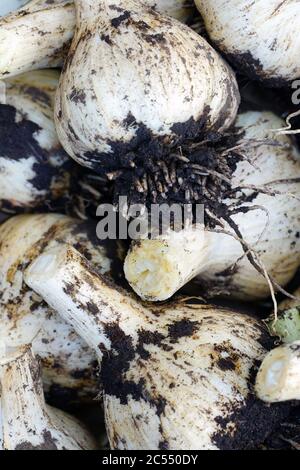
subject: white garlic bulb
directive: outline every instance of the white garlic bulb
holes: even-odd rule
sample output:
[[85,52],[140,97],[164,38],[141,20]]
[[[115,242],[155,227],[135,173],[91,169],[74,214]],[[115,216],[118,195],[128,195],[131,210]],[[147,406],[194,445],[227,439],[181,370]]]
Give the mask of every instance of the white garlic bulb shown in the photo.
[[281,86],[300,77],[300,65],[299,54],[300,40],[298,35],[300,7],[300,2],[292,0],[258,0],[251,2],[246,2],[242,0],[234,0],[229,3],[225,0],[195,0],[196,5],[204,20],[206,28],[213,42],[239,70],[244,72],[252,79],[258,79],[272,86]]
[[[190,228],[181,232],[172,232],[158,239],[141,241],[133,245],[125,261],[125,271],[126,277],[133,289],[144,299],[154,301],[167,299],[193,278],[197,278],[209,292],[212,287],[217,286],[233,297],[245,300],[252,300],[268,297],[271,288],[264,275],[266,270],[279,285],[284,286],[291,280],[300,264],[300,242],[299,231],[300,209],[299,201],[300,187],[299,179],[300,171],[300,160],[299,153],[289,137],[275,134],[274,130],[284,126],[283,122],[272,113],[248,111],[239,114],[236,124],[236,133],[242,132],[235,146],[242,155],[243,159],[238,159],[230,183],[232,195],[217,203],[217,207],[221,212],[220,220],[222,225],[216,227],[218,233],[209,227]],[[253,253],[254,260],[249,260],[249,252]],[[229,212],[222,216],[226,205]],[[259,268],[255,267],[253,261],[259,264]],[[228,223],[230,213],[231,226]],[[242,238],[245,244],[237,238]]]
[[250,378],[269,345],[270,338],[263,324],[252,317],[216,307],[194,303],[188,306],[181,298],[170,304],[158,306],[140,303],[131,295],[125,293],[91,272],[88,264],[73,248],[61,245],[56,248],[45,252],[28,267],[25,277],[26,283],[68,321],[95,351],[101,364],[100,378],[103,385],[106,422],[111,448],[123,450],[160,449],[178,450],[237,449],[250,448],[263,441],[274,425],[284,417],[288,408],[266,406],[254,398]]
[[75,401],[95,396],[95,378],[94,374],[95,356],[86,343],[80,339],[74,330],[44,304],[40,298],[23,284],[23,269],[46,247],[55,245],[62,241],[67,241],[75,246],[91,260],[98,272],[110,274],[115,270],[119,274],[122,270],[122,262],[118,260],[121,255],[116,244],[106,242],[102,243],[96,239],[94,226],[64,216],[48,214],[28,215],[13,217],[0,226],[0,289],[1,295],[0,338],[6,341],[8,347],[19,347],[32,341],[34,352],[42,359],[45,390],[55,400],[57,393]]
[[204,39],[186,26],[169,17],[156,12],[137,0],[76,0],[77,24],[75,36],[61,77],[57,95],[55,117],[59,139],[70,156],[83,165],[96,170],[118,169],[130,166],[133,151],[144,158],[144,166],[148,164],[158,151],[156,143],[167,149],[172,145],[197,136],[205,129],[221,130],[230,126],[235,118],[239,102],[239,94],[234,74],[221,58]]
[[28,73],[1,83],[0,120],[0,208],[11,212],[44,207],[64,208],[67,204],[75,168],[74,164],[62,148],[57,137],[53,120],[53,101],[58,82],[59,75],[57,71],[44,70]]
[[47,406],[44,399],[39,363],[28,346],[7,353],[0,361],[0,382],[1,386],[0,401],[0,435],[2,435],[2,443],[0,439],[0,450],[96,450],[96,443],[87,430],[74,418],[59,410]]
[[[3,15],[13,11],[10,15],[4,18],[0,18],[0,79],[28,71],[43,68],[61,66],[66,56],[74,33],[76,20],[74,2],[70,0],[35,0],[27,1],[23,0],[1,0],[0,11]],[[191,13],[193,2],[189,0],[144,0],[145,4],[184,22],[188,19]],[[23,6],[19,11],[13,12],[19,6]],[[13,42],[14,47],[10,48]]]

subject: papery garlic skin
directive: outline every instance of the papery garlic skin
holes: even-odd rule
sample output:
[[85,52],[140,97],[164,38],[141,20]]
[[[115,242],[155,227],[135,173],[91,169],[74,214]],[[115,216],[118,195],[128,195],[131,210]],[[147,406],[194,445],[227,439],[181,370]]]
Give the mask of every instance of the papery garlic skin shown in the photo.
[[69,47],[73,33],[75,21],[75,15],[73,2],[63,0],[49,3],[44,0],[33,0],[19,11],[0,19],[0,78],[5,78],[32,70],[51,67],[57,67],[63,65],[63,60]]
[[25,277],[26,283],[38,293],[69,322],[97,353],[101,366],[100,378],[103,385],[106,422],[111,448],[122,450],[144,450],[175,449],[185,450],[240,449],[251,447],[265,438],[278,418],[282,419],[286,412],[285,408],[271,408],[256,400],[251,390],[251,376],[257,361],[261,360],[270,345],[270,339],[263,324],[254,318],[224,309],[196,303],[188,305],[181,299],[169,304],[157,306],[137,302],[136,298],[118,289],[93,273],[84,259],[72,248],[60,246],[45,253],[28,267]]
[[239,94],[234,74],[217,53],[195,32],[171,18],[158,13],[136,0],[115,0],[76,1],[77,15],[77,30],[61,78],[57,94],[55,116],[56,126],[60,141],[69,155],[81,164],[89,168],[98,169],[120,167],[123,156],[132,151],[149,146],[149,154],[154,151],[151,146],[156,139],[168,146],[175,141],[182,141],[189,137],[195,137],[204,128],[219,130],[228,128],[235,118],[239,102]]
[[[20,10],[0,19],[0,78],[5,78],[32,70],[50,67],[57,67],[62,65],[69,49],[71,40],[74,34],[76,20],[74,2],[70,0],[54,0],[50,2],[46,0],[32,0],[27,2],[25,6],[21,5],[21,0],[15,0],[15,4],[10,0],[6,0],[7,5],[0,6],[0,14],[6,14],[10,11],[14,11],[16,7],[23,6]],[[185,0],[144,0],[145,4],[184,22],[190,17],[192,2]],[[10,44],[14,44],[13,49]]]
[[269,403],[279,402],[291,400],[300,400],[300,341],[295,341],[295,342],[277,347],[270,352],[269,353],[264,360],[259,370],[256,381],[256,392],[258,397],[262,400]]
[[300,13],[300,3],[293,0],[259,0],[251,3],[240,0],[231,1],[229,6],[227,0],[195,0],[196,5],[204,20],[206,28],[213,42],[239,70],[244,72],[252,79],[258,79],[272,86],[282,86],[300,77],[300,62],[298,53],[300,45],[298,32],[299,24],[297,19]]
[[0,404],[1,424],[3,438],[2,450],[92,450],[96,448],[96,443],[89,433],[78,421],[67,414],[46,405],[44,398],[39,364],[29,347],[24,347],[8,355],[0,360],[0,379],[1,387]]
[[53,120],[53,102],[60,72],[47,70],[31,72],[3,82],[1,86],[0,123],[1,140],[0,145],[0,208],[13,213],[36,208],[62,206],[66,205],[71,188],[74,171],[74,164],[61,147],[56,132]]
[[[282,287],[291,280],[300,264],[300,240],[298,236],[300,216],[299,194],[300,184],[296,180],[300,173],[300,158],[299,153],[288,136],[278,135],[272,131],[284,126],[283,122],[272,113],[248,111],[239,115],[236,122],[237,132],[244,131],[240,141],[250,142],[240,150],[249,161],[244,159],[239,161],[232,177],[232,187],[237,188],[244,185],[254,185],[260,188],[276,191],[283,194],[270,195],[260,193],[256,195],[254,189],[241,189],[236,198],[224,201],[228,206],[233,203],[254,209],[238,213],[232,217],[244,239],[256,252],[267,271]],[[209,294],[210,286],[218,286],[233,297],[245,300],[254,300],[268,297],[270,290],[267,281],[251,264],[244,253],[241,243],[230,235],[205,231],[200,227],[197,232],[192,228],[183,233],[170,233],[158,240],[144,240],[133,244],[126,258],[124,268],[127,280],[138,295],[144,299],[152,301],[166,300],[193,278],[206,286]],[[271,182],[285,179],[294,181],[271,184]],[[234,235],[233,230],[224,222],[225,229]]]
[[[33,351],[42,358],[44,380],[46,392],[55,399],[56,393],[61,393],[73,400],[95,397],[95,383],[94,370],[96,357],[85,342],[81,340],[71,327],[45,305],[40,298],[23,284],[23,271],[25,266],[33,260],[46,246],[55,246],[61,241],[66,241],[74,245],[92,261],[96,270],[102,273],[111,274],[114,270],[121,273],[123,263],[117,259],[121,254],[113,243],[109,244],[98,241],[94,232],[95,228],[77,220],[54,214],[19,216],[12,218],[0,226],[0,290],[1,294],[0,337],[4,339],[9,347],[18,347],[28,343],[35,336],[33,343]],[[39,334],[33,336],[34,331]]]

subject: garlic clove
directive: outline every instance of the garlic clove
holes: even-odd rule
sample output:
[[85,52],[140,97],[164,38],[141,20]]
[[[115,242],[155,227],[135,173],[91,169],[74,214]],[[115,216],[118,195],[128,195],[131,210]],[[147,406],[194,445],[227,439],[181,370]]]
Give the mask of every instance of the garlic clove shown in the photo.
[[255,398],[252,391],[251,378],[256,366],[270,346],[270,338],[263,324],[252,317],[224,309],[195,302],[190,305],[181,298],[172,303],[158,306],[138,302],[135,297],[120,290],[92,272],[87,262],[71,247],[61,245],[44,253],[28,267],[25,277],[26,283],[47,301],[51,307],[57,310],[96,351],[101,367],[100,378],[103,385],[106,422],[111,447],[119,450],[162,449],[176,450],[213,449],[238,449],[251,448],[265,439],[275,425],[285,417],[290,406],[269,407]]
[[[282,126],[282,120],[268,112],[249,112],[239,114],[236,124],[237,129],[242,135],[236,145],[240,150],[244,157],[238,161],[231,177],[232,197],[222,201],[237,212],[231,218],[248,246],[253,247],[253,251],[269,274],[279,284],[284,286],[291,280],[300,264],[300,241],[298,235],[300,208],[298,198],[299,192],[300,156],[291,139],[287,136],[279,136],[272,132]],[[143,240],[133,244],[127,256],[124,268],[127,280],[138,295],[144,299],[153,301],[166,300],[193,278],[205,287],[215,286],[236,298],[244,300],[253,300],[267,297],[271,291],[262,274],[245,255],[242,244],[237,238],[237,234],[223,217],[224,233],[215,233],[213,225],[205,230],[200,226],[196,229],[190,228],[183,232],[169,233],[159,239],[153,240]],[[208,205],[204,200],[204,211]]]
[[299,26],[297,21],[300,11],[299,2],[275,0],[270,2],[263,0],[256,1],[248,4],[241,0],[232,1],[229,9],[227,0],[195,0],[195,4],[204,20],[207,31],[212,41],[240,71],[244,72],[250,78],[262,81],[267,85],[281,87],[300,77],[300,62],[297,57],[300,43],[297,32]]
[[259,399],[269,403],[279,402],[291,400],[300,400],[300,341],[294,341],[292,343],[280,346],[272,350],[265,358],[258,372],[256,382],[256,392]]
[[2,446],[2,450],[92,450],[96,448],[96,443],[86,429],[76,420],[70,416],[56,409],[49,407],[45,403],[39,365],[30,348],[27,346],[8,353],[0,360],[0,378],[1,388],[0,403]]
[[59,75],[58,71],[48,71],[44,70],[25,74],[19,77],[2,82],[3,92],[2,101],[0,105],[0,130],[1,134],[0,153],[0,208],[9,212],[13,212],[45,207],[62,208],[67,205],[75,176],[75,165],[62,148],[57,137],[53,120],[53,101],[58,82]]
[[168,152],[172,145],[197,136],[205,129],[223,130],[230,126],[235,119],[239,102],[238,87],[232,71],[206,41],[188,27],[167,16],[158,13],[137,1],[98,0],[94,1],[75,1],[78,21],[74,39],[60,81],[56,102],[55,120],[60,141],[71,157],[86,167],[105,172],[130,166],[133,151],[142,159],[146,168],[158,152]]
[[41,298],[35,294],[23,284],[23,275],[24,267],[38,256],[46,246],[55,246],[62,241],[67,241],[75,246],[90,259],[98,272],[105,273],[117,279],[122,272],[122,260],[124,251],[120,243],[108,242],[103,243],[96,239],[94,225],[78,221],[65,216],[54,214],[41,214],[39,215],[24,215],[11,218],[0,226],[0,290],[1,294],[0,337],[5,340],[10,347],[18,347],[33,341],[33,351],[41,357],[43,365],[43,376],[46,392],[55,402],[57,393],[70,398],[74,401],[94,398],[96,394],[96,382],[94,374],[96,356],[84,341],[79,338],[72,328],[42,302]]

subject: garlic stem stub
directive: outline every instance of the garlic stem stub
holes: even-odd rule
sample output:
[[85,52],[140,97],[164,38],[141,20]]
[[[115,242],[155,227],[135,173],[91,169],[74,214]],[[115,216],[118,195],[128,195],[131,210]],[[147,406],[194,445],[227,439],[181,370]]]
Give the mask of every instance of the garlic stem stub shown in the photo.
[[106,423],[110,444],[113,449],[125,450],[148,450],[240,449],[251,447],[264,440],[275,424],[283,419],[289,407],[270,407],[256,399],[252,391],[251,378],[256,366],[270,346],[270,338],[264,325],[250,316],[195,302],[190,305],[182,299],[163,305],[142,304],[132,295],[126,293],[93,272],[86,260],[70,247],[61,245],[44,253],[27,268],[25,279],[27,284],[68,321],[96,352],[101,366],[100,379],[103,385]]
[[256,392],[258,397],[263,401],[271,403],[292,400],[300,400],[300,341],[295,341],[295,342],[277,347],[270,352],[263,361],[258,373],[256,383]]
[[64,216],[55,214],[40,214],[38,215],[24,215],[13,217],[0,226],[0,307],[1,311],[0,320],[0,338],[6,342],[8,347],[19,347],[32,342],[34,352],[42,359],[44,387],[46,392],[52,403],[56,403],[61,397],[67,401],[74,402],[93,399],[96,394],[96,386],[95,369],[96,357],[94,353],[66,322],[44,304],[41,298],[27,288],[23,281],[23,274],[25,266],[35,259],[44,249],[65,242],[72,244],[89,258],[97,272],[111,276],[117,280],[122,272],[122,261],[124,257],[124,250],[120,242],[101,242],[96,239],[94,225]]
[[293,0],[257,0],[251,3],[240,0],[234,0],[230,2],[230,9],[226,0],[195,0],[195,4],[203,18],[207,31],[214,45],[225,54],[226,58],[240,71],[244,72],[250,79],[260,80],[266,85],[277,87],[287,86],[289,82],[300,78],[300,63],[298,51],[300,46],[300,42],[298,33],[299,25],[300,3]]
[[[15,5],[12,0],[1,0],[0,15],[13,12],[9,15],[0,19],[0,78],[5,78],[25,72],[42,68],[62,66],[68,51],[74,33],[76,20],[74,2],[70,0],[54,0],[50,2],[46,0],[33,0],[21,3],[21,0],[15,0]],[[144,0],[145,4],[184,22],[189,18],[193,9],[193,2],[188,0]],[[18,6],[23,7],[18,11],[14,11]],[[2,6],[3,1],[8,4]]]
[[99,172],[110,173],[116,170],[121,172],[137,166],[151,173],[151,162],[164,153],[171,154],[171,148],[189,139],[193,139],[206,130],[220,131],[229,127],[235,119],[239,103],[239,92],[233,72],[205,40],[185,25],[148,7],[137,0],[110,0],[82,1],[76,0],[77,22],[75,35],[61,77],[56,99],[55,122],[60,141],[69,155],[82,165]]
[[0,207],[2,211],[6,211],[11,213],[45,207],[57,210],[64,210],[68,203],[75,176],[75,166],[73,162],[64,151],[59,142],[53,120],[53,107],[54,95],[58,84],[59,72],[47,70],[32,72],[2,82],[3,89],[0,105],[0,131],[1,135],[0,150]]
[[96,443],[87,430],[77,420],[63,412],[46,405],[44,397],[39,365],[30,348],[27,346],[8,353],[8,354],[0,359],[0,381],[1,385],[0,404],[0,421],[2,440],[1,450],[96,450]]
[[291,343],[295,341],[300,341],[300,306],[296,306],[298,307],[291,308],[280,313],[276,319],[272,315],[269,321],[269,329],[272,335],[278,336],[283,343]]
[[[134,242],[126,258],[124,268],[126,277],[131,286],[142,299],[153,301],[166,300],[193,278],[202,285],[203,291],[209,294],[213,287],[227,295],[244,300],[254,300],[268,297],[270,293],[270,286],[266,278],[266,272],[279,286],[284,286],[293,278],[300,263],[299,221],[300,217],[299,192],[300,159],[298,151],[290,137],[276,135],[272,130],[282,126],[283,122],[272,113],[248,111],[239,113],[236,125],[236,131],[239,137],[232,152],[225,151],[227,160],[236,156],[232,174],[228,174],[226,183],[216,202],[209,191],[204,192],[199,202],[204,204],[205,218],[205,228],[189,228],[181,232],[170,232],[157,239]],[[206,176],[206,189],[216,177],[214,172],[212,176]],[[224,179],[225,175],[218,172],[217,177]]]

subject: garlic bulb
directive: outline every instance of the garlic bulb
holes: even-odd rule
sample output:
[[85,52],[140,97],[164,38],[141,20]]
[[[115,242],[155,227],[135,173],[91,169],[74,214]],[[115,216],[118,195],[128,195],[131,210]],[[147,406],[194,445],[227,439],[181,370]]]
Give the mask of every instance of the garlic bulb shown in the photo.
[[6,450],[96,450],[96,444],[88,432],[77,420],[61,411],[47,406],[44,399],[39,364],[28,346],[9,353],[0,359],[0,381],[1,385],[0,406],[0,422],[2,438],[1,449]]
[[144,299],[155,301],[169,298],[190,280],[196,278],[208,292],[214,286],[236,298],[252,300],[268,297],[271,288],[264,276],[268,272],[275,282],[283,286],[291,280],[300,264],[300,244],[299,231],[300,209],[299,201],[300,187],[299,179],[300,171],[300,159],[299,154],[289,137],[275,134],[272,130],[283,126],[283,122],[272,113],[248,111],[239,114],[236,124],[237,133],[241,133],[235,147],[243,158],[237,158],[229,186],[222,199],[212,200],[212,210],[209,205],[210,200],[204,201],[205,216],[209,216],[213,209],[212,222],[216,221],[215,226],[193,227],[181,232],[172,232],[158,239],[141,241],[132,245],[125,262],[125,271],[126,277],[135,292]]
[[[48,2],[45,0],[32,0],[20,10],[0,19],[0,78],[7,78],[8,76],[20,74],[29,71],[44,68],[61,66],[70,44],[74,29],[75,17],[73,2],[64,0],[59,0]],[[10,47],[13,43],[14,47]]]
[[[0,15],[15,10],[17,6],[22,6],[22,9],[0,20],[0,78],[6,77],[41,68],[61,66],[69,49],[70,41],[73,37],[76,24],[74,4],[71,0],[32,0],[27,2],[25,6],[21,5],[21,0],[15,0],[15,4],[8,0],[4,6],[0,5]],[[145,4],[185,22],[191,14],[193,2],[189,0],[144,0]],[[10,47],[13,42],[14,48]]]
[[62,148],[58,140],[53,120],[53,101],[58,82],[59,73],[55,71],[44,70],[28,73],[16,78],[4,81],[2,102],[0,106],[0,209],[11,212],[44,207],[64,208],[67,202],[75,169],[75,165]]
[[298,53],[300,44],[298,32],[299,24],[300,5],[298,1],[290,0],[259,0],[252,2],[246,2],[242,0],[231,1],[229,6],[227,0],[195,0],[196,5],[205,22],[206,28],[213,42],[237,68],[245,73],[252,79],[257,79],[273,86],[281,86],[300,77],[300,62]]
[[263,401],[271,403],[292,400],[300,400],[300,341],[295,341],[295,342],[277,347],[270,352],[269,353],[264,360],[259,370],[256,381],[256,392],[258,397]]
[[54,246],[62,241],[70,243],[75,246],[91,260],[97,272],[111,274],[116,271],[116,276],[122,272],[121,249],[117,244],[106,242],[102,243],[96,239],[94,226],[63,216],[51,214],[43,215],[26,215],[13,217],[0,226],[0,307],[1,311],[0,320],[0,338],[6,341],[8,347],[18,347],[33,341],[33,351],[42,358],[45,389],[55,400],[57,393],[73,400],[95,397],[95,379],[94,374],[95,356],[86,343],[79,338],[71,327],[52,311],[29,289],[23,284],[23,271],[26,265],[36,258],[45,247]]
[[230,126],[235,118],[239,101],[239,94],[235,78],[231,70],[206,41],[188,27],[171,18],[156,12],[137,0],[76,0],[77,24],[75,36],[61,77],[57,95],[55,117],[59,139],[70,156],[86,167],[105,172],[134,167],[133,159],[142,159],[141,166],[147,168],[159,153],[179,143],[197,136],[205,129],[225,129]]
[[69,322],[97,353],[101,367],[100,379],[103,385],[106,422],[111,448],[124,450],[157,449],[243,449],[262,442],[276,422],[284,417],[288,408],[269,407],[254,398],[251,388],[251,377],[257,363],[265,353],[270,338],[261,322],[251,317],[216,307],[196,304],[188,305],[182,300],[169,304],[158,306],[140,303],[131,295],[125,293],[92,272],[83,257],[73,248],[62,245],[45,252],[27,268],[25,282]]

